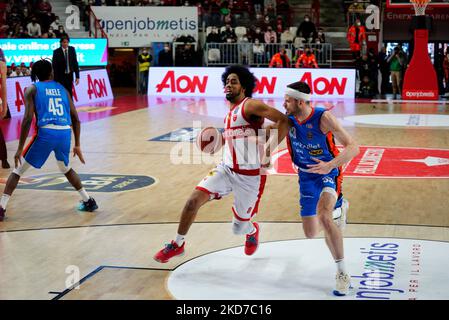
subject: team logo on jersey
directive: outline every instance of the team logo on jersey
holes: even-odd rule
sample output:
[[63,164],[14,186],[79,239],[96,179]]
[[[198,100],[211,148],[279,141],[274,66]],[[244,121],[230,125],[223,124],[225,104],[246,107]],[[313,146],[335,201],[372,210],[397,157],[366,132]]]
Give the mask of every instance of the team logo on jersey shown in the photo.
[[322,155],[324,151],[322,150],[324,149],[316,149],[314,150],[310,150],[309,153],[311,156],[317,156]]
[[292,137],[296,137],[296,128],[294,127],[293,126],[290,130],[290,134]]
[[307,125],[306,123],[306,128],[311,129],[313,128],[313,125],[309,123]]
[[[148,176],[128,175],[96,174],[78,174],[84,187],[89,192],[120,192],[134,190],[144,188],[152,185],[157,181],[152,177]],[[28,177],[20,179],[18,189],[33,189],[59,191],[74,191],[74,189],[63,174],[57,173],[52,174],[46,174]],[[2,183],[6,183],[3,180]]]
[[313,139],[313,135],[311,131],[308,131],[307,134],[307,138],[308,140],[312,140]]

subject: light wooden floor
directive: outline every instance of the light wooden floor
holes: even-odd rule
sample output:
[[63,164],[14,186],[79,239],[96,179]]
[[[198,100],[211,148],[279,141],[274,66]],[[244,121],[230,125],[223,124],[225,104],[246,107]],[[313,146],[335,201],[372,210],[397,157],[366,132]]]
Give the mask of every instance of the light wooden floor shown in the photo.
[[[224,118],[207,116],[225,108],[225,100],[202,101],[185,99],[180,101],[174,100],[90,122],[84,122],[82,126],[82,148],[86,161],[86,166],[75,160],[72,165],[78,173],[136,175],[151,176],[157,180],[151,187],[120,193],[92,193],[101,207],[97,212],[80,214],[75,210],[79,197],[77,193],[39,190],[16,190],[8,205],[8,220],[0,224],[0,299],[129,299],[172,299],[165,287],[165,282],[170,271],[180,263],[206,253],[243,244],[241,238],[233,236],[230,228],[232,196],[206,205],[200,212],[188,236],[188,254],[185,258],[162,265],[152,260],[153,254],[175,235],[180,212],[188,195],[213,165],[175,165],[170,163],[170,151],[174,143],[147,140],[183,127],[191,127],[194,121],[202,121],[204,125],[222,126]],[[342,191],[351,203],[347,236],[365,236],[398,237],[449,241],[449,179],[379,179],[345,178]],[[292,176],[269,176],[257,219],[265,227],[261,241],[304,238],[298,213],[298,193],[297,178]],[[426,129],[357,126],[344,124],[360,145],[435,148],[449,149],[449,128]],[[419,113],[449,114],[449,105],[442,105],[438,107],[412,104],[351,103],[338,103],[332,111],[338,117],[358,114]],[[79,266],[81,278],[88,276],[78,290],[65,291],[66,268],[71,265]],[[41,171],[31,169],[25,176],[58,172],[56,165],[51,158]],[[17,146],[17,140],[7,143],[10,163]],[[11,170],[1,169],[0,178],[7,178]],[[222,241],[206,241],[218,233]],[[280,107],[282,102],[275,100],[275,104]]]

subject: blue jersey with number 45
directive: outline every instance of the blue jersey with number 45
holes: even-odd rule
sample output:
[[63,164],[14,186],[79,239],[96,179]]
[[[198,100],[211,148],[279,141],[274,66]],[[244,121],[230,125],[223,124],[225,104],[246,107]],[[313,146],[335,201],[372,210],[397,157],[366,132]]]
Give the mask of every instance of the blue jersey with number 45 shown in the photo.
[[61,126],[71,125],[70,106],[69,97],[65,88],[59,83],[55,81],[44,81],[42,82],[38,82],[34,84],[37,89],[35,97],[35,107],[37,119],[37,126],[42,127],[51,124]]

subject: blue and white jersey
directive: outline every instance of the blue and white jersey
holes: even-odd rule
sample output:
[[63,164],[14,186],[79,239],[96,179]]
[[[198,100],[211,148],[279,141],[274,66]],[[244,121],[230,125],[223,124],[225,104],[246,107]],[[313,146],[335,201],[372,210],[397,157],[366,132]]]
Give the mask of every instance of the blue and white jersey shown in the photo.
[[71,126],[70,107],[69,97],[64,87],[59,83],[55,81],[41,81],[34,84],[37,90],[34,100],[37,120],[37,126],[40,128],[48,125],[67,126]]
[[326,110],[323,108],[313,108],[312,112],[308,118],[301,122],[298,119],[291,115],[288,117],[292,125],[287,136],[287,143],[293,163],[303,171],[307,171],[307,165],[317,163],[311,158],[316,158],[326,162],[330,161],[338,155],[339,151],[336,146],[332,132],[325,134],[320,130],[320,123],[321,117]]

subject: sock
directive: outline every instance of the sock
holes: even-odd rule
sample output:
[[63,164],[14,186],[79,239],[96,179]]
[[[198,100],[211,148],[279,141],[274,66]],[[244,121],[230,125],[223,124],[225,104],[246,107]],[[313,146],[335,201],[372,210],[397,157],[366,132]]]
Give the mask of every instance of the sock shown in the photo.
[[346,267],[345,269],[344,259],[338,259],[340,260],[335,260],[337,268],[337,272],[340,273],[346,273]]
[[10,195],[4,194],[3,194],[0,201],[0,206],[4,209],[6,209],[7,204],[10,198]]
[[255,224],[251,223],[251,231],[247,233],[247,235],[251,235],[255,234],[257,230],[254,225]]
[[83,201],[86,202],[89,200],[89,196],[85,190],[86,189],[82,188],[79,190],[78,191]]
[[176,239],[175,241],[178,246],[181,247],[183,245],[185,237],[185,235],[183,235],[177,234]]

